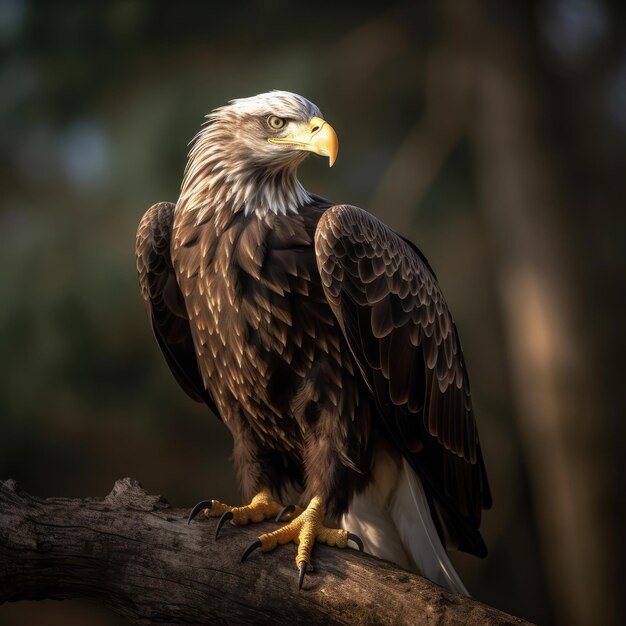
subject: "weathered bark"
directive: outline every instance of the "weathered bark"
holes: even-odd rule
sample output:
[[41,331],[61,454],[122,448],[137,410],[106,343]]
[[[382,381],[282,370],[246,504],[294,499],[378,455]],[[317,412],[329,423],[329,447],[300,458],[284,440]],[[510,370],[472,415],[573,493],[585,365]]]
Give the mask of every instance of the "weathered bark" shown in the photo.
[[525,622],[470,599],[447,592],[432,583],[378,559],[349,550],[339,550],[317,545],[314,572],[307,576],[302,592],[297,591],[297,570],[288,546],[269,554],[256,553],[243,565],[239,564],[241,553],[263,528],[271,527],[271,523],[223,530],[217,543],[213,537],[214,523],[195,522],[187,526],[186,511],[172,508],[163,498],[146,494],[137,481],[128,478],[118,481],[106,499],[35,498],[20,490],[12,480],[0,484],[0,602],[32,599],[93,598],[135,623],[338,624],[433,624],[458,625],[501,624],[521,626]]

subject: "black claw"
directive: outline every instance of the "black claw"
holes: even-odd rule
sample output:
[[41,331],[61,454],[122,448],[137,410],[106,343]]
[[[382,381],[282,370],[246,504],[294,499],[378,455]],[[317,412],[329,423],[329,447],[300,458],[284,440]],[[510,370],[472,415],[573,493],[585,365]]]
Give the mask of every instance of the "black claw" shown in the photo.
[[301,561],[299,565],[299,580],[298,587],[300,591],[302,588],[306,572],[308,565],[306,561]]
[[246,549],[241,558],[241,563],[245,563],[245,562],[251,553],[255,550],[261,547],[261,540],[257,539],[249,545]]
[[348,541],[351,541],[356,544],[359,550],[359,551],[363,552],[364,550],[364,546],[362,540],[356,535],[350,532],[348,532]]
[[188,526],[192,520],[196,517],[199,512],[205,509],[210,509],[212,506],[212,500],[203,500],[194,506],[188,517]]
[[233,515],[232,511],[225,511],[220,518],[220,519],[216,528],[215,536],[215,540],[217,540],[221,529],[226,522],[233,519]]
[[275,519],[275,522],[280,522],[283,515],[289,512],[293,512],[296,508],[294,504],[290,504],[285,506],[284,506],[278,514]]

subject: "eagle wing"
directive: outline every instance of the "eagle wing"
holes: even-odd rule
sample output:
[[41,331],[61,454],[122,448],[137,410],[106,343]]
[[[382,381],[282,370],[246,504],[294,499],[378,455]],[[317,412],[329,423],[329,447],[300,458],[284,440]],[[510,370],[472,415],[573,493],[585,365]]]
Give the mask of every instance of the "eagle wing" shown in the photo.
[[376,403],[387,433],[425,485],[439,533],[449,545],[484,557],[486,549],[478,530],[482,510],[492,503],[472,408],[468,378],[457,331],[434,274],[419,250],[370,214],[356,207],[340,205],[327,210],[318,224],[315,237],[317,263],[326,296]]
[[178,286],[171,259],[170,249],[174,204],[163,202],[151,206],[141,220],[137,231],[136,242],[136,259],[140,286],[155,337],[172,372],[181,386],[192,399],[206,403],[219,418],[219,413],[210,395],[204,386],[197,362],[189,320],[182,294]]

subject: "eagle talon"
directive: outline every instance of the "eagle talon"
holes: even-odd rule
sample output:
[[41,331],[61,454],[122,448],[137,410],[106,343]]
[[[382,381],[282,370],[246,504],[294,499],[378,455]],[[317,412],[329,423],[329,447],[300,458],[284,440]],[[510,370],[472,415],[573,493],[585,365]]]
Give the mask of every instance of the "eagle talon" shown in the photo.
[[347,540],[352,542],[357,545],[359,551],[362,552],[364,551],[364,545],[361,539],[356,534],[349,532],[348,531]]
[[293,512],[296,508],[294,504],[290,504],[283,507],[276,517],[274,521],[279,524],[284,514]]
[[226,522],[233,519],[234,516],[232,511],[227,510],[221,516],[216,528],[215,535],[215,540],[217,540],[221,529]]
[[197,503],[193,508],[190,513],[188,517],[188,526],[192,520],[203,510],[212,508],[212,500],[204,500]]
[[299,576],[298,589],[301,590],[303,585],[304,580],[308,566],[308,563],[305,561],[301,561],[299,565]]
[[245,563],[245,562],[251,553],[262,546],[260,539],[257,539],[251,543],[246,549],[242,555],[241,559],[241,563]]

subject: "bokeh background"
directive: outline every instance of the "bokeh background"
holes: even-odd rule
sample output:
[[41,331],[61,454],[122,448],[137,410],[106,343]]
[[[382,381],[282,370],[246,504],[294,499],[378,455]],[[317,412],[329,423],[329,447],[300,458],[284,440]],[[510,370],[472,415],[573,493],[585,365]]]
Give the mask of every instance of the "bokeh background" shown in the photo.
[[[311,157],[300,169],[305,187],[334,200],[361,205],[416,242],[433,263],[461,332],[495,505],[482,522],[491,555],[483,561],[460,555],[454,560],[473,594],[484,602],[541,624],[626,624],[619,595],[623,588],[625,489],[619,471],[625,454],[623,305],[626,269],[626,4],[618,0],[441,1],[332,3],[321,0],[301,6],[282,0],[219,3],[130,0],[79,2],[0,0],[0,478],[16,478],[27,491],[40,496],[106,496],[116,479],[129,475],[181,507],[208,496],[235,502],[239,497],[229,461],[230,439],[223,426],[177,387],[151,335],[136,284],[133,235],[142,213],[155,201],[176,200],[189,142],[207,112],[231,99],[277,88],[299,92],[317,103],[338,132],[341,148],[335,168]],[[80,602],[24,602],[0,606],[0,624],[118,624],[121,619],[98,605]]]

